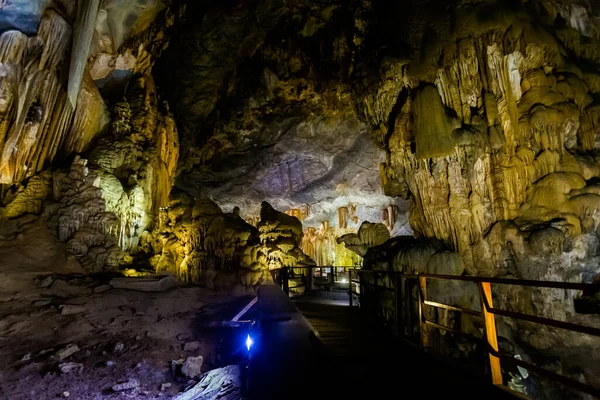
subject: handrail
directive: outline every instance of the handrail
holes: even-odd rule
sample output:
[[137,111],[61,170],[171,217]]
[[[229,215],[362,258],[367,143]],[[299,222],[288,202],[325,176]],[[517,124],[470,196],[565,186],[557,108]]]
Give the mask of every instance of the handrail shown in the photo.
[[[290,287],[287,281],[290,270],[299,269],[311,270],[326,268],[339,268],[348,272],[348,290],[350,306],[354,305],[352,296],[362,297],[363,286],[369,286],[388,291],[395,291],[396,317],[396,332],[400,335],[400,325],[407,315],[398,316],[405,306],[399,308],[399,300],[406,304],[406,292],[402,290],[403,280],[413,280],[417,282],[419,334],[421,347],[425,350],[428,346],[428,327],[439,329],[476,341],[483,341],[488,354],[492,383],[506,390],[510,390],[503,383],[500,361],[514,364],[577,390],[600,398],[600,389],[539,367],[534,364],[516,359],[510,355],[499,352],[495,321],[496,315],[600,337],[600,329],[598,328],[495,308],[492,303],[492,293],[491,284],[584,291],[600,290],[600,283],[583,283],[478,277],[434,274],[407,274],[396,271],[367,270],[358,267],[326,266],[296,266],[279,269],[275,272],[282,272],[282,285],[285,290],[307,286],[304,282]],[[478,285],[481,307],[480,311],[429,300],[427,296],[427,280],[458,281],[470,282]],[[427,319],[426,307],[430,307],[467,314],[481,319],[485,327],[484,335],[480,338]],[[383,274],[388,276],[387,284],[381,286],[378,282]],[[374,283],[361,279],[361,275],[373,275]],[[353,291],[353,285],[360,287],[359,291]]]
[[563,289],[578,290],[600,289],[600,283],[580,283],[556,281],[528,280],[501,278],[493,278],[451,275],[429,274],[428,273],[416,274],[407,274],[395,271],[383,271],[375,270],[357,269],[356,273],[381,273],[401,276],[407,278],[417,279],[420,277],[437,280],[450,280],[465,281],[477,283],[487,282],[493,284],[499,284],[523,286],[528,286]]
[[[391,272],[368,270],[362,270],[355,271],[360,274],[367,273],[386,273],[409,279],[417,279],[421,278],[441,280],[447,280],[464,281],[478,283],[490,283],[534,287],[547,287],[568,290],[600,290],[600,284],[594,283],[580,283],[549,281],[523,280],[518,279],[490,278],[446,275],[426,274],[405,274],[393,271]],[[600,336],[600,329],[572,323],[555,320],[511,311],[503,310],[491,307],[485,297],[482,298],[487,311],[493,314],[541,324],[596,336]],[[423,304],[435,307],[478,315],[477,311],[425,300]]]
[[[421,346],[426,349],[428,340],[427,326],[443,330],[477,341],[483,341],[490,358],[490,367],[493,384],[508,390],[503,384],[500,361],[514,364],[577,390],[600,398],[600,388],[595,387],[555,373],[498,351],[497,335],[494,316],[497,315],[600,337],[600,329],[592,327],[531,315],[495,308],[491,303],[492,293],[490,284],[508,285],[569,290],[600,290],[600,284],[512,279],[430,274],[406,274],[395,271],[382,271],[361,269],[354,271],[358,276],[372,274],[384,274],[394,277],[393,282],[397,286],[402,284],[402,280],[417,280]],[[436,280],[446,280],[471,282],[477,284],[480,289],[481,311],[459,307],[432,301],[427,299],[426,283],[427,279]],[[485,326],[485,333],[482,339],[453,328],[448,327],[427,319],[424,309],[426,306],[443,309],[467,314],[482,318]],[[369,285],[384,289],[390,289],[386,286],[376,285],[360,280],[361,285]],[[398,308],[398,299],[396,299],[396,323],[399,324],[398,312],[402,310]],[[398,325],[396,331],[400,334]],[[395,290],[397,297],[399,290]]]
[[565,322],[553,319],[530,315],[498,309],[492,307],[488,304],[487,299],[484,298],[485,306],[488,312],[498,315],[519,319],[524,321],[531,322],[568,330],[600,337],[600,329],[582,325],[573,323]]

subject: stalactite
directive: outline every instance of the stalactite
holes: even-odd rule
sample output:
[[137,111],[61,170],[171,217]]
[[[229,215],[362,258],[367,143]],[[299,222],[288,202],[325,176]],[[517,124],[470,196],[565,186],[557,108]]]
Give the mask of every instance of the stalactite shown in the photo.
[[100,0],[78,0],[78,15],[75,24],[73,45],[71,51],[71,58],[69,67],[68,88],[68,97],[71,104],[72,108],[76,108],[81,83],[89,52],[96,24],[98,11],[100,4]]
[[341,207],[339,208],[338,209],[338,226],[342,229],[346,229],[348,225],[348,220],[349,212],[347,207]]

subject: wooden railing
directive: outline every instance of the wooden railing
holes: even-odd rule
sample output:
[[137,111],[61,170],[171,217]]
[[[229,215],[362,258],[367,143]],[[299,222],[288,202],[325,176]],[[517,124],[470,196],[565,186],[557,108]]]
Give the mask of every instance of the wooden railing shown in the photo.
[[[304,266],[284,268],[272,271],[275,279],[287,294],[293,289],[303,288],[311,290],[313,270],[320,268],[341,268],[348,273],[348,285],[347,290],[350,306],[361,305],[366,288],[393,293],[395,317],[393,330],[403,339],[421,347],[425,351],[429,350],[430,328],[446,331],[482,344],[488,356],[489,372],[493,384],[506,390],[501,369],[501,362],[512,364],[581,392],[600,398],[600,388],[592,386],[542,368],[534,364],[516,358],[512,355],[500,352],[496,327],[495,316],[500,316],[589,335],[600,337],[600,328],[583,325],[501,309],[494,307],[492,285],[503,285],[583,291],[593,291],[600,290],[600,284],[546,281],[425,274],[407,274],[395,272],[367,270],[354,267],[330,267]],[[434,301],[427,296],[427,284],[429,280],[470,282],[478,286],[480,311]],[[485,331],[481,338],[438,323],[427,318],[430,309],[439,309],[461,313],[480,319]],[[302,283],[289,286],[289,279],[295,276],[307,277]],[[417,299],[413,298],[411,289],[416,284]],[[412,306],[416,301],[417,317],[412,315]],[[416,341],[412,333],[418,329]],[[298,270],[304,270],[303,273],[294,273]]]
[[[492,285],[509,285],[525,287],[548,288],[583,291],[584,290],[600,290],[600,284],[592,284],[546,281],[492,278],[426,274],[411,274],[358,269],[350,271],[351,276],[349,288],[350,305],[354,296],[361,297],[366,287],[370,287],[376,290],[393,291],[395,314],[394,329],[397,334],[426,350],[429,346],[429,332],[431,328],[447,331],[474,341],[482,342],[489,358],[489,371],[492,383],[505,389],[500,362],[515,365],[576,390],[600,398],[600,388],[592,386],[542,368],[536,365],[516,358],[512,355],[500,352],[498,345],[498,336],[496,330],[495,315],[599,337],[600,331],[598,327],[588,326],[496,308],[493,304]],[[427,296],[427,284],[430,280],[470,282],[478,286],[480,311],[434,301]],[[429,308],[457,312],[480,318],[485,329],[484,335],[480,338],[438,323],[427,318]],[[418,314],[415,327],[411,322],[415,320],[411,314],[412,305],[415,301],[412,295],[411,285],[417,285],[417,306]],[[419,328],[418,342],[414,342],[414,328]]]
[[[314,272],[317,270],[330,270],[326,274],[331,278],[330,282],[335,288],[347,285],[349,286],[345,289],[349,296],[349,305],[353,307],[353,295],[357,295],[352,290],[352,285],[350,281],[352,278],[351,271],[357,270],[357,267],[341,266],[295,266],[271,270],[275,282],[279,284],[284,292],[289,296],[291,291],[302,288],[306,293],[320,289],[315,289],[314,280]],[[343,270],[345,275],[347,275],[347,282],[343,283],[336,280],[339,275],[339,270]],[[295,282],[291,286],[289,280],[296,281],[300,278],[301,282]]]

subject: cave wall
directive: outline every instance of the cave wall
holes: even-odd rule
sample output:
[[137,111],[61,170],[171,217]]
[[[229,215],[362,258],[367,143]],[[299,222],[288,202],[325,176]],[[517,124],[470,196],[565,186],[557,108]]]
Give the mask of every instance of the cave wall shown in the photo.
[[[179,143],[176,125],[167,103],[160,97],[152,76],[152,66],[168,43],[168,29],[184,14],[185,4],[166,9],[162,2],[86,2],[86,7],[71,1],[9,2],[0,5],[0,13],[6,21],[0,37],[2,52],[2,113],[1,202],[1,220],[27,218],[26,214],[38,215],[88,272],[119,268],[135,261],[143,233],[152,230],[160,208],[166,206],[177,170]],[[76,100],[70,98],[74,92]]]
[[84,72],[78,99],[79,108],[74,109],[66,96],[66,83],[64,71],[69,60],[72,32],[70,21],[49,7],[41,15],[36,35],[28,36],[19,30],[6,30],[0,34],[2,54],[0,61],[3,71],[1,85],[2,98],[0,144],[2,150],[0,161],[0,184],[7,185],[17,183],[32,176],[54,161],[58,155],[68,155],[85,150],[94,138],[108,122],[106,106],[88,73]]
[[[410,199],[410,224],[416,237],[398,237],[369,250],[363,263],[367,268],[408,272],[582,282],[597,282],[599,274],[598,198],[598,122],[600,54],[597,8],[585,3],[567,5],[551,1],[527,2],[460,2],[443,6],[444,14],[415,9],[415,16],[423,19],[424,25],[407,33],[406,43],[416,49],[413,57],[383,57],[378,67],[379,79],[368,77],[354,89],[363,99],[357,110],[374,123],[381,123],[390,109],[392,114],[380,137],[388,155],[381,172],[385,193]],[[497,321],[503,351],[520,354],[539,365],[592,384],[598,384],[596,367],[576,367],[590,364],[585,357],[600,348],[599,341],[555,329],[502,318]],[[598,323],[597,315],[582,314],[580,294],[572,291],[497,285],[494,289],[494,304],[499,308],[592,326]],[[432,282],[427,294],[434,300],[478,310],[477,295],[470,287]],[[429,315],[441,324],[478,335],[479,327],[470,320],[448,312]],[[541,396],[575,396],[552,384],[537,384],[529,388]],[[383,293],[378,298],[379,314],[393,322],[393,300]],[[448,353],[451,337],[437,336],[440,351]],[[380,94],[392,85],[397,96],[388,103]],[[456,356],[466,356],[473,350],[466,346]]]
[[[570,26],[554,26],[545,30],[533,25],[533,18],[526,8],[502,10],[503,6],[498,4],[492,8],[474,6],[462,8],[456,15],[461,31],[453,32],[455,40],[440,44],[434,66],[419,66],[416,77],[413,64],[405,64],[401,78],[412,93],[400,107],[387,146],[388,156],[384,168],[384,179],[388,193],[411,196],[411,225],[417,235],[440,240],[462,255],[468,274],[491,276],[516,272],[503,264],[499,250],[512,242],[514,256],[521,259],[546,253],[548,249],[560,254],[564,240],[579,241],[588,234],[595,234],[594,216],[598,206],[594,180],[597,176],[594,141],[598,132],[597,73],[598,54],[591,53],[588,47],[572,42],[591,40]],[[483,11],[504,17],[495,21],[478,21],[474,16]],[[541,2],[547,20],[554,21],[557,12],[548,2]],[[545,271],[520,271],[520,275],[543,280]],[[435,49],[424,48],[421,52],[435,54]]]
[[[380,1],[294,1],[282,3],[269,1],[189,4],[151,2],[103,2],[94,10],[83,12],[70,1],[14,2],[1,6],[7,29],[2,32],[4,103],[1,168],[4,218],[40,212],[51,191],[55,201],[45,214],[56,219],[56,203],[66,198],[54,187],[53,167],[67,175],[75,154],[86,160],[86,180],[99,187],[104,205],[97,210],[114,214],[119,228],[104,229],[122,251],[135,256],[145,232],[151,232],[173,185],[199,199],[211,197],[226,214],[240,206],[239,215],[257,227],[263,199],[302,221],[304,231],[299,246],[317,263],[360,264],[360,259],[336,238],[356,233],[363,222],[384,223],[392,236],[413,234],[434,241],[441,250],[460,253],[464,274],[592,281],[596,277],[598,173],[596,135],[599,129],[598,8],[593,3],[549,1]],[[76,103],[68,100],[75,69],[83,71]],[[79,225],[74,223],[58,236],[70,242]],[[93,25],[84,18],[88,12],[98,12]],[[392,269],[405,270],[410,266],[389,261]],[[88,55],[80,41],[91,36]],[[421,260],[418,268],[425,271],[428,260]],[[70,202],[85,203],[77,194]],[[74,30],[86,32],[72,40]]]

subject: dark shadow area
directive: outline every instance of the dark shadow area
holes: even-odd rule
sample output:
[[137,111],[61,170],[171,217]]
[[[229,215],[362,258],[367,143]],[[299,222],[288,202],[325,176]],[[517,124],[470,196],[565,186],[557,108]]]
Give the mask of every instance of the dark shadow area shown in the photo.
[[[298,300],[293,304],[277,286],[261,286],[261,299],[258,307],[263,316],[276,316],[287,315],[288,319],[284,322],[272,317],[269,322],[261,322],[261,338],[254,357],[250,363],[250,399],[269,399],[292,398],[297,399],[416,398],[504,399],[513,397],[487,383],[489,379],[483,376],[474,376],[455,365],[444,362],[401,342],[383,329],[359,309],[325,302],[314,303]],[[314,333],[318,331],[319,339]]]

